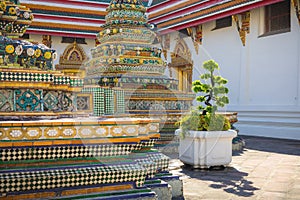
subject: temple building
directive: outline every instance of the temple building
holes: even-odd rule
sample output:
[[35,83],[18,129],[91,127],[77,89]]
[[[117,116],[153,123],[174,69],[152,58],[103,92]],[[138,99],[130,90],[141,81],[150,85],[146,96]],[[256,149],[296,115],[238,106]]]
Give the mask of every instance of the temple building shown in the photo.
[[[146,9],[140,1],[133,0],[121,1],[112,0],[107,7],[106,24],[102,26],[105,30],[98,33],[98,40],[103,42],[92,49],[92,59],[88,59],[84,49],[79,45],[82,41],[72,38],[65,38],[68,44],[59,58],[58,65],[54,63],[58,53],[53,49],[50,35],[43,37],[43,41],[26,41],[24,34],[32,22],[34,17],[31,10],[18,1],[6,0],[0,2],[1,7],[0,16],[1,27],[0,32],[0,156],[0,199],[145,199],[170,198],[182,196],[182,184],[178,177],[169,173],[169,158],[152,147],[161,137],[160,131],[164,126],[159,120],[144,114],[145,108],[154,100],[160,105],[168,104],[170,100],[165,97],[151,98],[151,94],[156,97],[158,92],[172,95],[167,86],[170,84],[174,90],[178,88],[178,81],[163,76],[166,64],[161,57],[162,50],[151,45],[157,36],[145,13]],[[125,113],[125,109],[138,102],[141,106],[140,115]],[[193,94],[186,99],[180,96],[174,102],[182,101],[182,105],[190,106]],[[150,103],[144,106],[139,95],[145,95]],[[175,110],[175,117],[179,117],[182,110],[178,105]],[[125,92],[133,88],[132,97],[126,98]],[[150,97],[144,90],[152,90]],[[181,91],[177,93],[183,96],[187,94]],[[165,113],[166,118],[174,113]],[[104,69],[108,69],[103,73],[96,73]],[[124,20],[123,15],[129,16]],[[135,108],[128,111],[133,112]]]
[[[158,0],[147,1],[143,0],[143,4],[147,9],[146,13],[150,23],[155,25],[154,30],[158,31],[159,36],[155,41],[157,47],[162,49],[162,54],[166,62],[165,76],[178,81],[178,91],[184,92],[178,97],[188,101],[192,97],[181,95],[190,93],[189,83],[198,78],[201,73],[200,67],[203,61],[210,59],[216,60],[221,68],[220,74],[229,80],[230,98],[230,103],[226,110],[237,112],[239,121],[236,125],[241,134],[281,138],[300,139],[299,131],[300,109],[300,64],[300,26],[300,0],[266,0],[216,1],[184,0],[180,1]],[[41,42],[57,51],[58,56],[62,58],[54,61],[58,69],[68,60],[72,60],[73,64],[78,61],[78,68],[86,60],[94,58],[90,50],[99,44],[97,36],[103,29],[107,13],[106,8],[109,4],[109,0],[72,1],[38,0],[21,0],[20,2],[31,9],[34,16],[33,22],[27,30],[25,35],[29,40]],[[66,57],[69,48],[76,48],[80,59],[76,61]],[[63,68],[68,72],[75,71],[70,68]],[[170,115],[175,119],[177,115]],[[160,103],[159,106],[167,106]]]
[[213,59],[219,63],[222,76],[229,80],[230,104],[225,110],[231,123],[235,123],[237,112],[239,121],[236,125],[241,134],[281,138],[300,139],[300,65],[300,4],[299,0],[286,1],[278,0],[201,1],[197,0],[182,0],[178,1],[164,0],[64,0],[0,0],[0,195],[0,199],[145,199],[150,200],[182,197],[182,183],[178,176],[169,173],[169,158],[156,148],[170,143],[174,139],[175,122],[194,105],[195,94],[191,92],[191,83],[201,75],[202,61]]

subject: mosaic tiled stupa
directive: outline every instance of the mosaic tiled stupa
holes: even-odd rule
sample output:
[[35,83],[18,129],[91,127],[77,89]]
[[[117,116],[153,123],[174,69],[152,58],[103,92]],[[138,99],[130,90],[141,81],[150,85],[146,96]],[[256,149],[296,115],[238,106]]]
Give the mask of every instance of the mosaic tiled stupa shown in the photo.
[[106,22],[102,30],[97,36],[100,44],[92,50],[92,58],[86,65],[87,76],[85,80],[86,85],[97,85],[113,89],[119,88],[123,92],[124,102],[120,102],[115,106],[120,107],[124,106],[123,111],[130,114],[134,117],[152,117],[161,119],[160,128],[163,133],[161,139],[171,140],[174,135],[175,123],[179,118],[183,112],[189,109],[194,98],[194,94],[178,90],[178,79],[170,78],[165,75],[167,63],[161,57],[163,50],[153,44],[157,37],[154,25],[148,23],[148,19],[146,15],[146,9],[140,0],[112,0],[107,10]]
[[1,1],[1,10],[0,17],[1,17],[0,54],[0,118],[5,119],[15,119],[45,117],[56,118],[62,115],[71,115],[76,114],[76,95],[81,89],[83,84],[83,80],[74,76],[67,76],[59,71],[55,71],[53,67],[53,61],[56,57],[56,51],[42,44],[35,44],[18,38],[23,35],[33,19],[33,15],[29,9],[21,5],[14,3],[16,1]]
[[[24,33],[32,18],[30,10],[14,1],[1,1],[0,21],[1,19],[0,67],[0,199],[145,199],[149,200],[156,199],[159,191],[170,191],[164,193],[164,199],[171,199],[170,186],[165,181],[177,181],[179,177],[175,177],[168,173],[169,158],[151,148],[160,136],[159,131],[159,121],[145,118],[108,118],[84,117],[88,114],[94,115],[122,113],[124,102],[122,89],[108,88],[109,84],[122,84],[121,80],[110,79],[109,75],[100,85],[88,85],[83,87],[82,80],[74,75],[55,70],[53,66],[53,50],[39,44],[35,44],[15,38]],[[109,9],[114,10],[114,6],[135,8],[143,15],[145,9],[140,5],[138,0],[127,3],[112,1]],[[162,60],[155,54],[154,59],[159,65],[163,65]],[[139,53],[155,53],[155,51],[143,49]],[[119,107],[114,107],[113,99],[117,99]],[[151,38],[153,33],[143,29]],[[90,100],[89,107],[83,102]],[[124,51],[131,46],[124,45]],[[132,31],[124,28],[124,33]],[[114,56],[110,54],[110,59],[115,60]],[[157,72],[152,72],[160,75],[163,71]],[[143,16],[138,20],[145,20]],[[93,74],[89,68],[89,75]],[[140,48],[149,48],[145,45]],[[129,14],[128,9],[124,12]]]

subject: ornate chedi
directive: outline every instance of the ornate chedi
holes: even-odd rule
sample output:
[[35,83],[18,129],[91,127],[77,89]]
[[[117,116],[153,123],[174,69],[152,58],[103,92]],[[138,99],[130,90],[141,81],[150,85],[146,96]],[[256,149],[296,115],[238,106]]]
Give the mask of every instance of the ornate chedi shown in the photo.
[[[167,181],[171,184],[180,180],[168,173],[168,158],[152,148],[160,136],[159,131],[159,120],[140,118],[111,118],[107,119],[94,117],[85,118],[81,115],[74,117],[78,110],[88,110],[84,105],[84,98],[91,97],[89,100],[94,102],[89,108],[92,115],[113,114],[124,109],[124,97],[121,89],[113,89],[105,87],[109,82],[105,82],[104,86],[85,86],[82,91],[82,79],[74,75],[79,66],[69,66],[65,60],[78,56],[80,52],[77,47],[71,47],[64,53],[70,57],[62,57],[59,67],[62,71],[55,70],[52,64],[55,51],[39,44],[34,44],[21,40],[7,38],[10,35],[2,30],[1,42],[1,55],[3,59],[0,68],[0,115],[1,119],[0,124],[0,199],[134,199],[157,199],[157,194],[163,194],[165,199],[171,199],[170,185],[164,181]],[[17,2],[1,1],[2,5],[8,5],[14,8],[21,7]],[[13,18],[13,24],[18,23],[20,14]],[[113,102],[115,98],[119,102],[115,108]],[[6,16],[7,8],[1,15]],[[5,17],[0,20],[6,21]],[[162,62],[158,57],[158,62]]]
[[87,76],[85,80],[86,85],[97,85],[114,89],[121,88],[124,92],[125,102],[125,112],[132,114],[132,116],[143,117],[153,117],[163,119],[161,125],[162,140],[167,139],[172,139],[174,128],[174,124],[183,112],[189,109],[194,95],[183,91],[179,91],[178,80],[166,76],[165,73],[167,64],[161,57],[163,50],[152,44],[158,35],[154,32],[155,26],[147,23],[146,9],[143,5],[140,0],[112,0],[107,10],[106,23],[102,28],[104,29],[97,35],[100,44],[92,50],[92,59],[86,65]]
[[76,95],[81,89],[83,85],[83,80],[77,77],[67,75],[59,71],[55,71],[53,65],[53,61],[56,57],[56,51],[42,44],[32,43],[18,38],[23,35],[30,24],[33,18],[30,10],[24,6],[20,5],[18,1],[1,1],[0,5],[2,10],[1,21],[0,50],[0,105],[0,118],[5,119],[9,118],[14,119],[18,119],[26,117],[35,118],[39,116],[55,117],[56,118],[62,115],[72,115],[77,113],[70,113],[76,111]]

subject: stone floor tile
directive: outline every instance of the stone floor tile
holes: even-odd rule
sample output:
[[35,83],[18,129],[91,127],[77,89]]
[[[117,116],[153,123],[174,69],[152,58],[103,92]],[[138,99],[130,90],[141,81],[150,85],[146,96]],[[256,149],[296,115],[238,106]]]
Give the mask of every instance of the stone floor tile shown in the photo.
[[281,169],[283,170],[279,170],[276,168],[277,169],[273,169],[272,176],[273,177],[279,177],[281,176],[290,177],[290,179],[294,179],[297,178],[297,173],[295,173],[295,169],[293,170],[289,169],[285,170]]
[[300,192],[300,180],[293,183],[295,184],[292,185],[292,189],[294,189],[294,188],[299,190]]
[[256,198],[258,200],[286,200],[286,195],[285,193],[269,192],[265,192],[263,193]]
[[300,200],[300,191],[299,188],[291,188],[293,189],[289,190],[287,194],[289,195],[287,196],[290,196],[299,197]]
[[285,200],[299,200],[300,199],[300,195],[288,194],[287,195],[285,198]]
[[272,173],[272,170],[268,169],[260,168],[256,168],[250,175],[249,173],[249,177],[263,178],[267,179],[267,178],[271,177]]
[[287,193],[290,188],[292,184],[292,182],[291,181],[287,182],[277,182],[274,180],[275,181],[269,180],[268,184],[267,182],[266,185],[262,188],[264,191],[275,192],[283,192]]
[[223,192],[209,191],[211,192],[207,192],[203,194],[205,195],[201,196],[201,199],[215,199],[213,200],[221,199],[219,200],[224,199],[228,199],[230,198],[230,194],[226,193],[227,192]]
[[252,182],[254,184],[252,184],[253,186],[258,188],[260,189],[265,186],[265,185],[268,181],[267,179],[263,178],[251,177],[247,177],[247,180]]
[[288,183],[292,183],[293,179],[289,176],[281,175],[274,175],[268,179],[273,182],[277,182],[281,183],[279,182]]
[[300,199],[300,154],[299,149],[300,141],[282,140],[278,139],[254,137],[245,137],[246,147],[243,152],[233,153],[232,161],[227,168],[216,170],[192,170],[183,166],[178,159],[178,155],[172,155],[174,159],[172,167],[173,171],[179,175],[183,181],[184,195],[185,200],[211,199],[232,200],[248,199],[277,200],[275,199],[293,200]]

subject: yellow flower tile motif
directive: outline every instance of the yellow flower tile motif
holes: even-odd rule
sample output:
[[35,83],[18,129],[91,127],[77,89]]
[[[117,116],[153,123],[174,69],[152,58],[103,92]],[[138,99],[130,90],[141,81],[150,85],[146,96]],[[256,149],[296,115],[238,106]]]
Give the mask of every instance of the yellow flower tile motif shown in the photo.
[[125,132],[127,136],[137,136],[138,134],[138,127],[136,126],[128,126],[124,128],[124,132]]
[[36,49],[34,55],[35,53],[35,55],[37,58],[40,57],[42,53],[40,49]]
[[61,132],[61,136],[65,138],[72,138],[76,136],[77,132],[76,128],[74,127],[62,127],[60,131]]
[[4,128],[0,128],[0,139],[2,139],[6,137],[6,132]]
[[109,127],[99,127],[95,129],[95,134],[93,134],[97,137],[104,137],[109,135]]
[[7,131],[7,135],[9,139],[14,140],[18,140],[23,139],[24,135],[24,130],[21,128],[11,128]]
[[14,7],[10,7],[9,10],[9,14],[14,15],[16,14],[16,9]]
[[27,128],[25,132],[26,138],[31,139],[37,139],[41,137],[42,135],[42,129],[40,128]]
[[111,127],[110,132],[111,136],[123,136],[123,132],[125,132],[122,130],[124,129],[118,126],[114,126],[116,127]]
[[84,138],[88,138],[93,136],[95,131],[94,132],[94,127],[81,127],[78,129],[78,133],[80,137]]
[[9,53],[10,54],[14,52],[14,46],[12,45],[7,45],[5,49],[6,53]]
[[6,10],[6,4],[3,0],[0,4],[1,10],[4,11]]
[[44,56],[46,59],[50,59],[52,57],[51,52],[45,52]]
[[60,135],[60,130],[59,132],[58,128],[54,127],[49,127],[45,129],[44,132],[44,136],[47,138],[58,138]]

